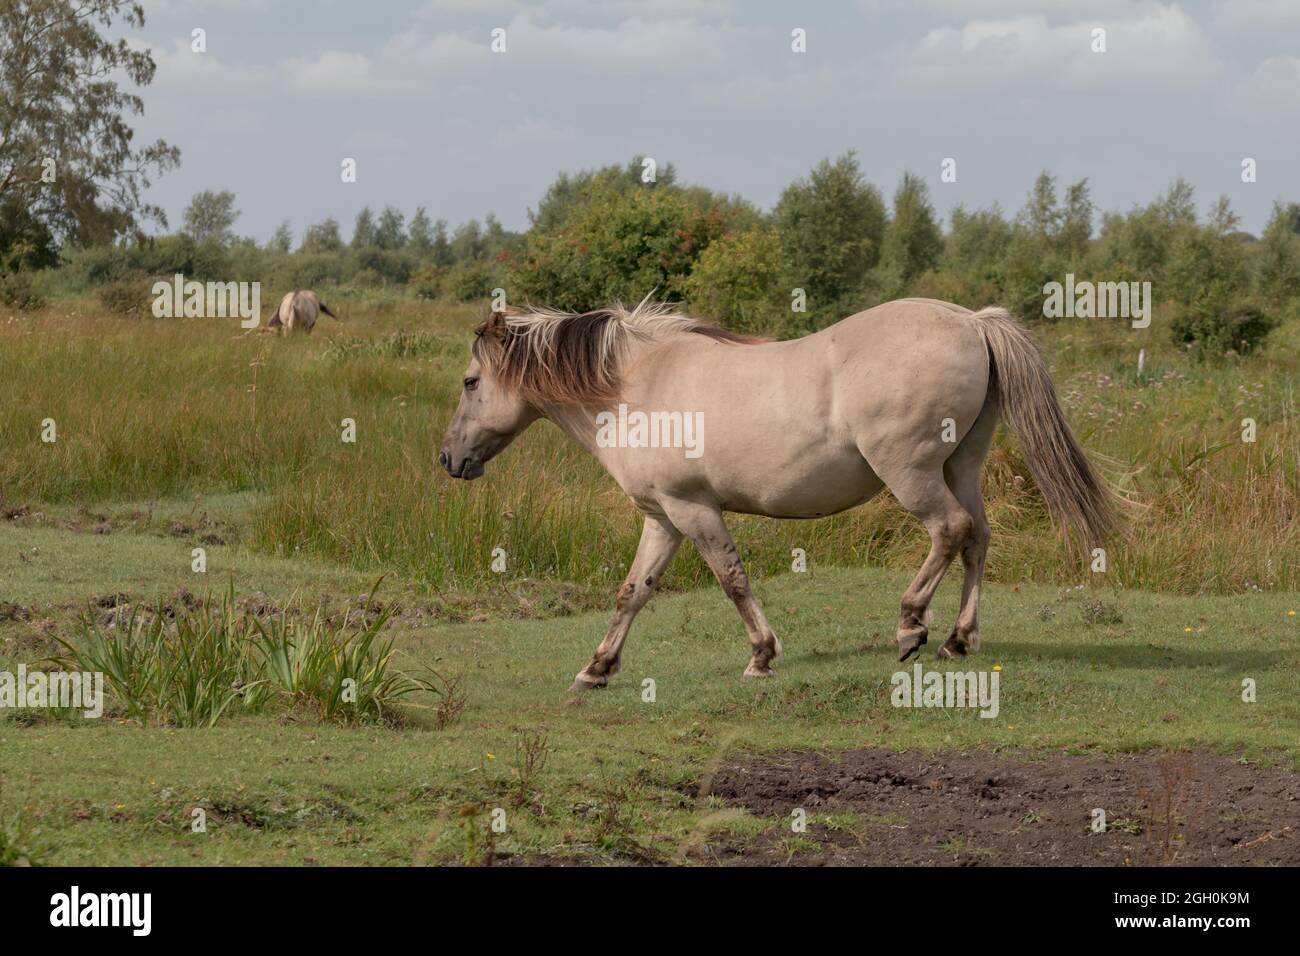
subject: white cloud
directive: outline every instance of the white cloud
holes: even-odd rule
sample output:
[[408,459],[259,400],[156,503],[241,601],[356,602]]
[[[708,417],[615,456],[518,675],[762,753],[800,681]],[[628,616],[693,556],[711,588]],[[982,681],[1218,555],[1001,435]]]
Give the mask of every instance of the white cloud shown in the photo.
[[[1218,88],[1226,69],[1198,24],[1175,6],[1162,6],[1129,19],[1108,18],[1104,25],[1091,20],[1051,26],[1043,15],[997,20],[975,20],[958,27],[947,27],[929,31],[916,46],[902,48],[893,55],[887,69],[892,88],[935,93],[1015,92],[1022,93],[1105,91],[1123,94],[1163,92],[1184,94]],[[1092,30],[1101,25],[1106,31],[1106,53],[1092,52]]]
[[1258,66],[1254,72],[1237,87],[1234,102],[1259,120],[1274,121],[1283,116],[1293,121],[1300,116],[1300,56],[1270,57]]
[[325,51],[312,57],[297,57],[288,59],[279,65],[279,71],[284,80],[285,89],[290,92],[314,94],[329,93],[367,93],[381,89],[381,84],[372,61],[362,54],[339,51]]
[[1213,7],[1213,20],[1216,31],[1265,36],[1289,35],[1293,40],[1300,27],[1300,3],[1288,0],[1215,0]]

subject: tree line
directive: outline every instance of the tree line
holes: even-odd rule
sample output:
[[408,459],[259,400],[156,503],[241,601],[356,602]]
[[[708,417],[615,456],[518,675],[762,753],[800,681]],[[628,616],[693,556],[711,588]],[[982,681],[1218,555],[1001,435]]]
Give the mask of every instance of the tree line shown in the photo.
[[236,196],[207,190],[193,197],[176,232],[149,235],[145,227],[166,228],[166,216],[144,198],[152,177],[176,167],[180,153],[162,140],[137,149],[128,120],[143,109],[139,98],[118,88],[120,77],[146,86],[155,72],[150,53],[105,38],[114,21],[143,25],[140,6],[122,0],[15,0],[0,9],[0,302],[32,308],[50,291],[81,293],[112,287],[107,300],[130,307],[144,281],[181,272],[196,279],[259,280],[274,287],[396,288],[421,297],[475,301],[503,288],[508,299],[579,311],[654,294],[741,330],[777,336],[803,335],[858,309],[905,295],[938,297],[974,307],[1000,302],[1025,319],[1043,319],[1044,286],[1070,275],[1099,282],[1150,282],[1175,339],[1205,353],[1252,350],[1300,299],[1300,202],[1278,202],[1259,238],[1243,231],[1226,197],[1198,215],[1192,185],[1178,178],[1162,196],[1126,212],[1099,211],[1085,179],[1062,186],[1047,171],[1037,177],[1018,212],[957,206],[942,225],[923,177],[906,172],[887,201],[851,152],[824,160],[784,190],[774,208],[765,212],[743,198],[680,182],[672,163],[655,168],[643,159],[560,176],[546,189],[523,232],[507,231],[492,215],[452,227],[420,206],[409,218],[395,206],[359,212],[347,240],[332,216],[308,226],[298,238],[286,221],[264,242],[237,235]]

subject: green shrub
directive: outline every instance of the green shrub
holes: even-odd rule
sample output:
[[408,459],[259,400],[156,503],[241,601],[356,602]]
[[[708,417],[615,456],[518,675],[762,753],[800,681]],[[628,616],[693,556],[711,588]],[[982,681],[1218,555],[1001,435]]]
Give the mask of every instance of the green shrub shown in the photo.
[[0,302],[9,307],[25,311],[32,311],[45,307],[46,297],[35,285],[30,274],[25,271],[7,272],[0,277]]
[[336,285],[342,283],[351,273],[351,259],[348,251],[332,252],[300,252],[284,257],[278,267],[271,275],[275,288],[294,289],[304,288],[317,289],[323,285]]
[[41,836],[39,821],[39,807],[34,787],[25,802],[11,809],[5,802],[5,780],[0,776],[0,868],[39,866],[52,848]]
[[1195,321],[1232,311],[1248,291],[1250,279],[1244,246],[1232,236],[1206,226],[1186,226],[1179,229],[1171,249],[1165,272],[1166,296],[1186,309]]
[[1260,346],[1271,330],[1279,325],[1279,320],[1253,302],[1239,301],[1227,307],[1191,306],[1183,305],[1175,306],[1171,327],[1171,336],[1176,343],[1188,346],[1200,357],[1234,352],[1245,355]]
[[781,287],[782,265],[779,236],[769,231],[752,230],[727,235],[710,244],[703,252],[685,283],[685,290],[692,313],[714,319],[732,330],[750,333],[778,334],[791,324],[791,312],[788,298]]
[[130,318],[151,317],[153,297],[151,289],[153,283],[143,279],[130,279],[109,282],[98,289],[97,298],[105,310],[112,315]]
[[427,264],[421,266],[412,273],[407,284],[411,292],[419,298],[426,299],[436,299],[442,297],[446,268],[432,264]]
[[384,275],[372,268],[368,267],[359,270],[347,280],[346,285],[356,289],[364,289],[382,287],[387,285],[388,281]]
[[490,297],[494,288],[502,287],[503,279],[488,260],[480,259],[460,262],[444,270],[441,281],[443,292],[454,301],[467,302]]
[[392,642],[379,639],[391,615],[375,609],[369,600],[363,608],[346,611],[339,622],[319,608],[310,616],[293,604],[266,621],[237,606],[232,589],[220,602],[205,598],[194,610],[134,607],[128,617],[117,615],[111,632],[92,616],[84,617],[78,637],[60,641],[65,652],[50,662],[71,670],[103,673],[111,711],[145,723],[187,727],[209,727],[233,711],[257,712],[303,704],[314,706],[323,720],[393,719],[395,706],[419,692],[438,694],[456,685],[433,674],[433,680],[408,676],[394,667]]
[[723,214],[716,208],[701,209],[679,191],[663,188],[647,188],[618,193],[606,192],[591,196],[569,214],[560,233],[531,232],[519,261],[512,266],[505,286],[512,301],[525,301],[566,310],[583,311],[604,307],[616,301],[632,305],[653,292],[659,299],[681,299],[686,281],[700,252],[723,233]]
[[[412,254],[403,250],[372,247],[359,248],[355,253],[356,261],[361,273],[380,277],[378,282],[367,278],[366,284],[380,284],[384,283],[405,284],[408,280],[414,267],[414,258]],[[361,283],[359,276],[354,282]]]

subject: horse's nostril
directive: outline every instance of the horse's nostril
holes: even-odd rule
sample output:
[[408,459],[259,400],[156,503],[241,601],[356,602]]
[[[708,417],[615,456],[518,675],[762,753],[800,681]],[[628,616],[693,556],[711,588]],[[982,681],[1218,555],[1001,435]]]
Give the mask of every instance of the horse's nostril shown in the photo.
[[439,464],[445,469],[449,469],[449,458],[446,450],[439,451],[438,460]]

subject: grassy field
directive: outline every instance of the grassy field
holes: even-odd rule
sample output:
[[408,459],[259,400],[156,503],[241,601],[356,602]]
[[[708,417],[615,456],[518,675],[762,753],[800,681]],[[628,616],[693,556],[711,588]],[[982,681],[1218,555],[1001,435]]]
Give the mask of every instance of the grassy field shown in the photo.
[[[307,708],[260,716],[235,715],[208,730],[0,714],[0,838],[55,863],[407,863],[480,860],[489,852],[614,862],[696,860],[706,847],[750,840],[782,823],[690,796],[712,766],[741,754],[787,749],[992,747],[1117,751],[1195,746],[1300,768],[1300,676],[1293,665],[1300,624],[1296,322],[1284,327],[1261,357],[1196,367],[1156,335],[1096,324],[1053,327],[1045,339],[1069,414],[1090,447],[1109,455],[1146,507],[1131,542],[1112,551],[1107,575],[1088,574],[1063,553],[1014,446],[1000,438],[986,476],[994,531],[978,669],[1001,666],[1001,714],[985,721],[974,711],[898,710],[889,703],[898,597],[924,551],[920,528],[888,499],[819,523],[735,520],[738,541],[786,652],[773,682],[741,681],[748,650],[735,612],[687,548],[636,625],[612,687],[574,704],[564,691],[599,639],[638,530],[631,507],[594,465],[549,427],[534,428],[472,485],[451,483],[433,467],[464,360],[473,311],[398,300],[348,312],[345,326],[320,325],[312,339],[279,340],[208,320],[149,322],[97,318],[90,303],[64,302],[39,315],[0,317],[0,671],[50,655],[87,610],[233,589],[271,605],[356,602],[386,572],[380,598],[398,609],[390,626],[402,667],[431,666],[462,681],[465,710],[443,727],[420,705],[400,725],[324,723]],[[957,599],[955,574],[937,598],[935,635],[951,624]],[[811,571],[789,574],[790,548],[806,548]],[[507,550],[508,573],[490,572],[492,548]],[[1258,442],[1241,442],[1241,418],[1257,419]],[[192,548],[207,549],[207,574],[191,572]],[[209,814],[206,834],[189,832],[195,806]],[[340,441],[343,418],[356,420],[357,443]],[[1258,702],[1242,703],[1242,679],[1257,682]],[[40,441],[44,419],[55,419],[57,442]],[[489,828],[495,808],[507,814],[504,834]]]
[[[903,710],[891,707],[892,631],[903,575],[879,571],[817,570],[763,580],[758,591],[788,649],[772,682],[741,680],[748,651],[734,611],[719,592],[662,595],[643,613],[612,687],[573,703],[564,691],[603,631],[604,613],[524,621],[499,617],[482,623],[395,625],[403,659],[464,676],[466,707],[458,720],[440,730],[417,708],[406,727],[331,725],[305,713],[278,718],[238,718],[204,730],[177,730],[116,721],[0,722],[5,819],[27,816],[52,863],[408,863],[479,860],[489,844],[491,811],[506,811],[506,831],[495,838],[495,853],[615,862],[694,859],[703,846],[749,839],[785,823],[691,798],[691,789],[718,761],[751,751],[878,746],[897,748],[1067,748],[1077,752],[1203,747],[1300,768],[1300,678],[1293,664],[1300,595],[1183,598],[1135,593],[1093,595],[1041,585],[989,589],[985,649],[976,667],[1002,667],[998,719],[982,720],[975,711]],[[0,571],[57,604],[85,590],[108,591],[131,579],[155,581],[165,541],[139,543],[96,579],[60,583],[14,566],[14,547],[75,548],[77,532],[0,532]],[[309,566],[274,561],[254,566],[257,577],[297,583],[313,575]],[[346,595],[363,582],[321,574],[314,588]],[[956,589],[950,583],[938,598],[941,622],[955,613]],[[209,814],[206,834],[189,832],[195,806]],[[1242,703],[1241,680],[1257,681],[1258,702]],[[540,768],[529,770],[529,749],[545,753]],[[644,680],[655,681],[654,702],[644,700]]]
[[[349,323],[322,325],[309,341],[242,333],[233,323],[201,319],[160,321],[96,318],[92,304],[71,300],[36,316],[10,315],[0,328],[0,490],[4,507],[80,506],[99,510],[119,503],[216,493],[257,495],[242,540],[261,553],[315,558],[359,570],[395,570],[426,588],[473,593],[491,585],[492,548],[505,548],[512,573],[607,591],[619,582],[640,530],[633,509],[593,462],[550,425],[537,425],[491,467],[490,480],[468,486],[436,473],[435,452],[457,396],[476,310],[393,298],[346,313]],[[1195,365],[1168,342],[1158,317],[1147,331],[1099,321],[1052,326],[1043,334],[1063,400],[1085,444],[1114,461],[1113,476],[1147,506],[1129,543],[1111,550],[1108,575],[1119,586],[1184,593],[1230,593],[1256,589],[1300,589],[1300,412],[1300,319],[1280,328],[1263,356],[1211,365]],[[756,571],[784,571],[795,546],[819,563],[915,569],[929,544],[922,529],[885,496],[851,513],[807,524],[735,519],[735,535]],[[1004,434],[993,450],[985,480],[994,535],[988,573],[994,581],[1077,583],[1085,569],[1063,552],[1020,454]],[[688,584],[708,581],[703,563],[692,557],[684,567]],[[1242,442],[1242,419],[1257,422],[1256,442]],[[356,421],[356,443],[341,441],[344,418]],[[47,419],[55,421],[57,442],[39,440]]]

